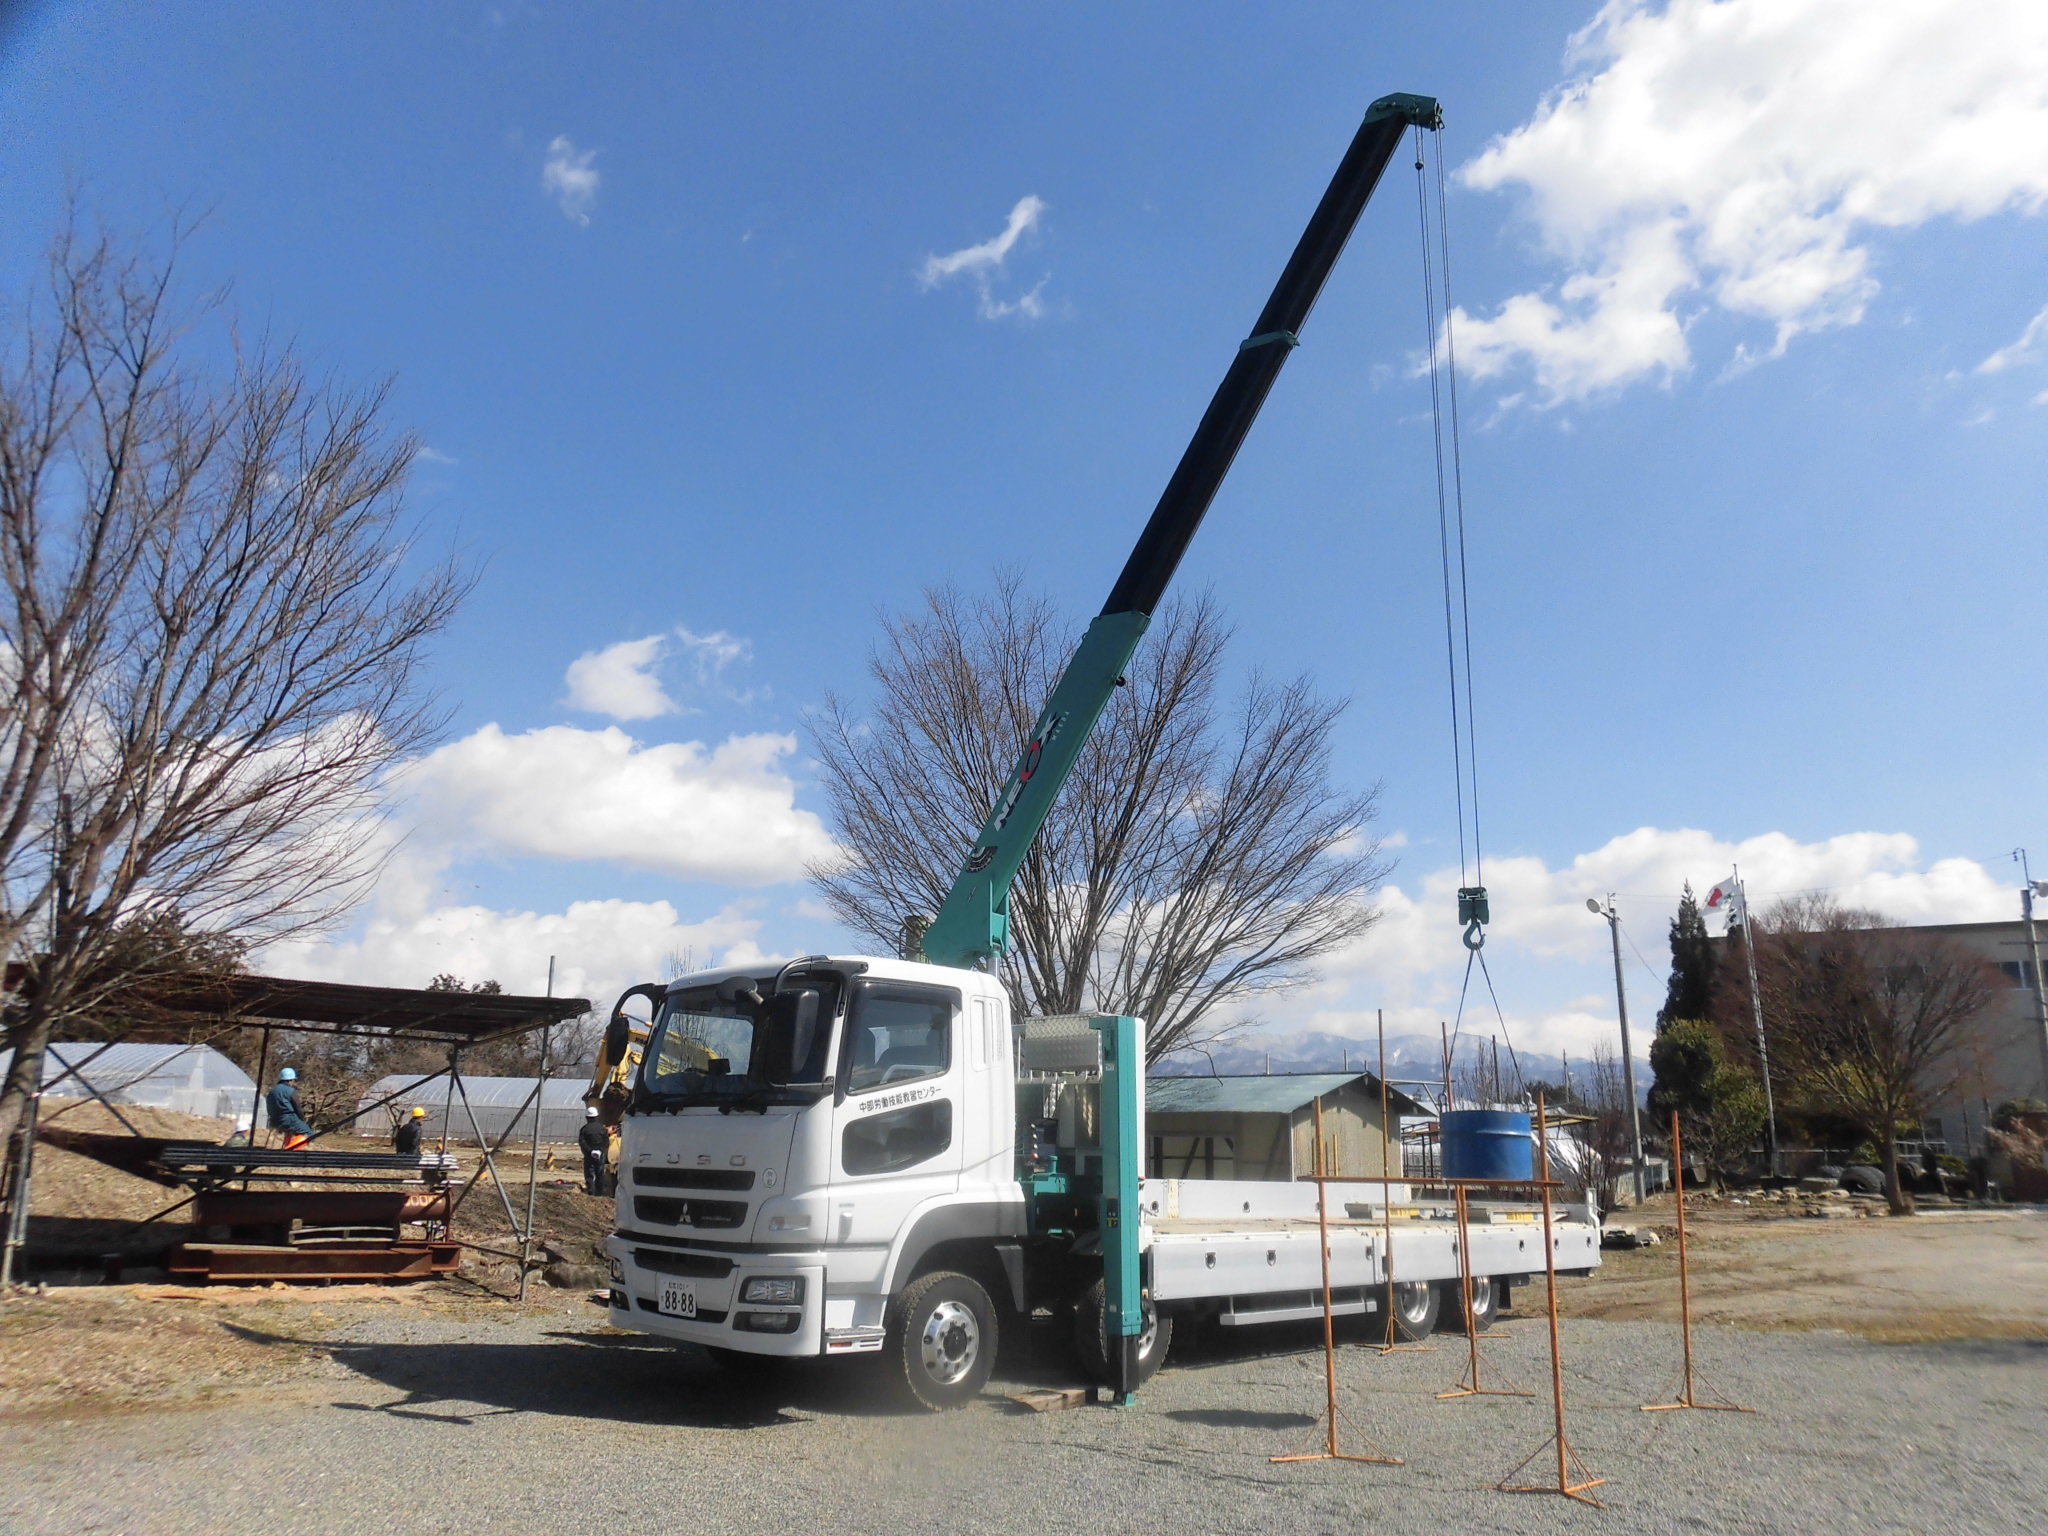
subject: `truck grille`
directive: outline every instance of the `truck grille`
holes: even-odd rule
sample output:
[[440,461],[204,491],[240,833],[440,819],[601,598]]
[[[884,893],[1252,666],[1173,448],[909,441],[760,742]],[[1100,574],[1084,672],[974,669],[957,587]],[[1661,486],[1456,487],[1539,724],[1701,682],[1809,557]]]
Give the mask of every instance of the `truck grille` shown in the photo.
[[675,1275],[702,1278],[725,1278],[736,1267],[734,1260],[718,1256],[678,1253],[659,1249],[635,1248],[633,1252],[636,1263],[646,1270]]
[[636,1168],[632,1170],[633,1183],[641,1187],[744,1191],[755,1187],[756,1173],[752,1170],[684,1169],[662,1168]]
[[645,1196],[635,1196],[633,1206],[636,1218],[642,1221],[670,1225],[688,1225],[700,1228],[737,1228],[744,1222],[748,1207],[746,1202]]

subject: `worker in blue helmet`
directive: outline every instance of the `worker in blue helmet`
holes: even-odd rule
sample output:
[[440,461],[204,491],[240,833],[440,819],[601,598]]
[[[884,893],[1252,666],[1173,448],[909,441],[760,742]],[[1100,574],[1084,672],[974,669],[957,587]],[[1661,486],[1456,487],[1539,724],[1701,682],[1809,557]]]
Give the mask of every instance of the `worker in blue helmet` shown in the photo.
[[285,1067],[281,1071],[277,1082],[266,1095],[266,1105],[270,1127],[284,1132],[284,1150],[294,1150],[304,1147],[311,1138],[313,1130],[301,1111],[296,1085],[297,1073],[295,1068]]

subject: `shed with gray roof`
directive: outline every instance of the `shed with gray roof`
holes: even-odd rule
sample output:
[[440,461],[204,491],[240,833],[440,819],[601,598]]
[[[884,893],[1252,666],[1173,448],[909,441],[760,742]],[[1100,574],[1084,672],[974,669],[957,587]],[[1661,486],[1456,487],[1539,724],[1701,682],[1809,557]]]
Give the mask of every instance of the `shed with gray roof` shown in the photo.
[[1400,1171],[1400,1117],[1429,1112],[1398,1088],[1385,1090],[1393,1124],[1387,1133],[1391,1157],[1382,1161],[1381,1083],[1370,1073],[1328,1072],[1240,1076],[1152,1077],[1146,1088],[1147,1173],[1154,1177],[1288,1181],[1315,1172],[1315,1105],[1322,1104],[1325,1169],[1333,1175],[1360,1177]]

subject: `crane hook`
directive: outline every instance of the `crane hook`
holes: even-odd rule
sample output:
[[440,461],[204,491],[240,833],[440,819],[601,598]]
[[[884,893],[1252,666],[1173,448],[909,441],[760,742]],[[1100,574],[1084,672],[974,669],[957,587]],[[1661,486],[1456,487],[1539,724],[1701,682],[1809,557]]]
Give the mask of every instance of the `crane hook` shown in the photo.
[[1490,908],[1486,888],[1482,886],[1460,888],[1458,892],[1458,917],[1465,925],[1462,938],[1466,948],[1475,953],[1481,950],[1485,941],[1484,926],[1490,919]]

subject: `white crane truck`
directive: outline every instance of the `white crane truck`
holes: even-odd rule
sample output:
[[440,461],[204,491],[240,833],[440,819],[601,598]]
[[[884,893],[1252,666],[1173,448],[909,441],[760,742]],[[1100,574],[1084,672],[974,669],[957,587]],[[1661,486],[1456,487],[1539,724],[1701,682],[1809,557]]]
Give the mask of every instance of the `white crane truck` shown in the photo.
[[[597,1101],[621,1123],[617,1229],[610,1240],[609,1319],[618,1326],[700,1345],[738,1369],[783,1359],[888,1353],[917,1401],[936,1409],[967,1402],[987,1383],[1004,1320],[1071,1308],[1083,1360],[1125,1402],[1165,1357],[1175,1318],[1210,1317],[1229,1326],[1319,1316],[1322,1280],[1315,1184],[1143,1178],[1144,1025],[1132,1017],[1018,1018],[990,965],[1007,947],[1009,886],[1292,347],[1323,284],[1405,132],[1442,125],[1434,99],[1397,94],[1373,103],[1250,336],[1242,344],[1105,605],[1070,660],[939,911],[904,958],[812,955],[779,966],[715,970],[630,989],[657,1009],[643,1048],[619,1012],[604,1051],[617,1080]],[[1447,1194],[1375,1181],[1330,1186],[1332,1302],[1342,1314],[1390,1309],[1409,1338],[1431,1331],[1446,1301],[1463,1326],[1485,1323],[1514,1284],[1545,1268],[1544,1228],[1527,1202],[1478,1203],[1468,1229],[1475,1304],[1464,1319],[1457,1229]],[[1558,1270],[1587,1271],[1599,1263],[1598,1214],[1585,1204],[1564,1207],[1549,1233]],[[629,1091],[621,1065],[640,1050]]]

